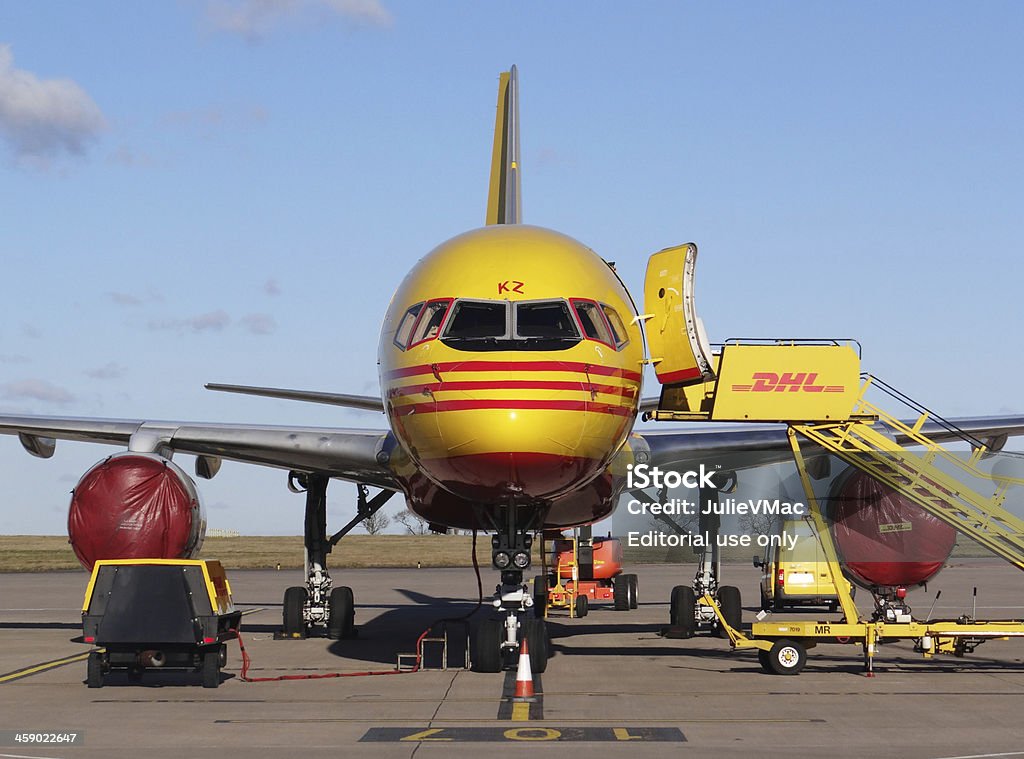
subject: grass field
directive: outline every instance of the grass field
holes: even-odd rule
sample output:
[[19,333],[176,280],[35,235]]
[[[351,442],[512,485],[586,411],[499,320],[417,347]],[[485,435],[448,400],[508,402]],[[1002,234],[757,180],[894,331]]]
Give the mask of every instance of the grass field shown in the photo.
[[[471,567],[471,536],[349,535],[329,556],[329,566],[338,568],[389,567],[415,567],[419,561],[423,567]],[[206,537],[200,558],[218,559],[229,569],[287,568],[301,568],[303,561],[303,538],[296,536],[259,536],[255,537]],[[0,572],[29,572],[63,570],[83,571],[66,538],[55,536],[0,536]],[[651,549],[626,549],[625,564],[652,563],[692,563],[696,558],[690,549],[655,550]],[[961,535],[953,557],[972,557],[992,555]],[[758,552],[757,548],[732,550],[725,552],[724,561],[749,563],[752,555]],[[482,568],[490,570],[489,538],[482,535],[478,542],[478,556]],[[540,563],[536,546],[534,552],[534,572]]]
[[[337,568],[382,567],[415,567],[418,561],[425,567],[472,567],[471,552],[472,538],[468,536],[454,536],[350,535],[329,556],[329,565]],[[303,540],[297,536],[259,536],[255,537],[207,537],[199,558],[219,560],[229,569],[282,568],[302,567],[303,561]],[[0,536],[0,572],[28,572],[58,570],[81,570],[80,565],[66,537],[48,536]],[[478,553],[484,566],[490,565],[489,539],[479,540]]]

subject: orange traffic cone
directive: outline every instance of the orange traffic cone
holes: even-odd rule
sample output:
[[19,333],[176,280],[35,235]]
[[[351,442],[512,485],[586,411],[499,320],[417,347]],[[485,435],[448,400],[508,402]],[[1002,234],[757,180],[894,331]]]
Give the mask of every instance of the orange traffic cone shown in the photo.
[[524,634],[521,643],[521,647],[519,657],[514,700],[533,700],[535,695],[533,677],[527,640]]

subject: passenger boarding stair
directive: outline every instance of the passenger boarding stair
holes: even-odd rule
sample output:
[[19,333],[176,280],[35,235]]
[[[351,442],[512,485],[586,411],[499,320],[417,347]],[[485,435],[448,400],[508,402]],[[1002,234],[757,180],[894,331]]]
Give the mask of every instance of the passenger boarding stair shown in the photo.
[[[870,619],[862,619],[846,582],[840,582],[843,571],[814,480],[828,477],[830,456],[888,486],[938,520],[954,528],[1018,568],[1024,568],[1024,455],[1000,452],[1006,433],[983,440],[973,437],[871,375],[861,374],[859,344],[851,340],[765,340],[731,339],[718,346],[708,345],[694,303],[695,245],[664,249],[650,258],[645,285],[645,330],[652,364],[663,387],[656,409],[645,412],[644,419],[679,422],[785,423],[789,443],[820,544],[843,611],[843,621],[777,620],[760,614],[747,633],[723,613],[723,602],[702,589],[693,606],[710,609],[735,649],[757,649],[761,667],[778,674],[796,674],[803,668],[807,650],[821,641],[858,643],[863,649],[866,676],[873,676],[873,661],[882,640],[914,640],[914,649],[927,657],[942,653],[963,656],[988,639],[1024,638],[1024,621],[978,620],[966,615],[954,620],[915,620],[904,602],[906,588],[872,588],[876,611]],[[733,453],[716,450],[719,468],[740,470],[763,465],[766,461],[739,448]],[[906,422],[867,399],[883,393],[912,409],[915,416]],[[673,625],[692,628],[691,603],[677,604],[673,594]],[[878,524],[878,533],[902,532],[906,523]]]
[[[961,532],[1020,569],[1024,570],[1024,521],[1005,508],[1008,492],[1016,485],[1024,484],[1024,457],[1014,454],[991,454],[983,442],[959,430],[955,426],[912,401],[871,375],[862,375],[861,393],[848,421],[833,423],[791,423],[791,429],[851,465],[898,491],[933,516]],[[914,406],[922,413],[912,422],[901,421],[864,398],[871,388],[880,389],[889,395]],[[971,451],[958,453],[942,446],[922,432],[929,423],[945,431],[946,436],[970,445]],[[987,459],[991,466],[980,467]]]

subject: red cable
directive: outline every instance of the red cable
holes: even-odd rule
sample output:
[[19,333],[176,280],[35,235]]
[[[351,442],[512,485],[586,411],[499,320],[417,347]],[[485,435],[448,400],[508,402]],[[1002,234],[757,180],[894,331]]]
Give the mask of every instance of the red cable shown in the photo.
[[416,660],[412,669],[404,670],[397,669],[356,672],[338,672],[315,674],[293,675],[285,675],[270,677],[251,678],[247,675],[251,660],[246,650],[239,630],[233,630],[239,643],[242,665],[239,678],[246,683],[305,680],[365,676],[373,676],[411,674],[420,670],[422,664],[421,657],[421,642],[431,631],[437,623],[449,621],[465,621],[475,614],[481,608],[483,600],[482,583],[476,550],[477,544],[477,531],[473,530],[472,557],[478,585],[478,602],[475,608],[465,615],[458,618],[446,618],[437,620],[421,633],[416,642]]

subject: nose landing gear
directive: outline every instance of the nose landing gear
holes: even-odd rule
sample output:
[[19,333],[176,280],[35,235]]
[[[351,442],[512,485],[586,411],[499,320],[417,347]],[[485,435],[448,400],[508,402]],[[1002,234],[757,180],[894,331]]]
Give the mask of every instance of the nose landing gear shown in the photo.
[[492,604],[499,616],[483,620],[477,629],[475,643],[474,669],[479,672],[496,672],[515,665],[520,647],[520,642],[525,636],[528,646],[532,671],[539,674],[545,672],[549,651],[549,640],[545,621],[535,616],[533,609],[534,601],[531,589],[523,580],[524,571],[530,568],[533,537],[526,530],[517,528],[515,523],[516,507],[508,507],[506,517],[505,527],[492,537],[492,565],[501,571],[501,582],[496,588]]

